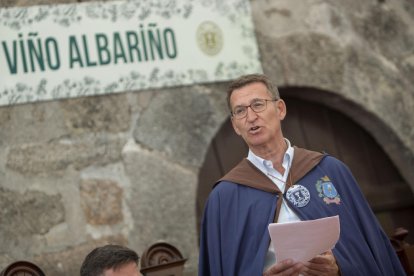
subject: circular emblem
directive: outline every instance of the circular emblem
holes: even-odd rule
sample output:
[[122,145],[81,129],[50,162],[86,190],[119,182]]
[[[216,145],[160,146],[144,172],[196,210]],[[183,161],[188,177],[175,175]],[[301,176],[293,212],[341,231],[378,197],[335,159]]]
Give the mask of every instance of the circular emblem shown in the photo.
[[221,50],[223,46],[223,37],[222,32],[218,25],[211,21],[204,21],[198,26],[196,34],[197,43],[200,49],[206,54],[212,56],[218,54]]
[[297,184],[290,187],[286,193],[286,198],[295,206],[300,208],[305,206],[309,203],[310,199],[310,194],[308,190],[308,189],[301,185]]

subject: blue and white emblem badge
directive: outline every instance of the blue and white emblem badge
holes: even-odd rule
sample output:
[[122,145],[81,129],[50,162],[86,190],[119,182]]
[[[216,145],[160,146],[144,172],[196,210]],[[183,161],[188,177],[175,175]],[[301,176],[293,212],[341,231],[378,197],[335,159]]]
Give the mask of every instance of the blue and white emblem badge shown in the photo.
[[307,188],[299,184],[298,184],[291,186],[286,193],[286,198],[295,206],[300,208],[305,206],[309,203],[310,199],[310,194]]
[[328,204],[334,203],[338,205],[342,202],[339,195],[336,189],[331,181],[328,176],[324,176],[318,180],[316,184],[316,188],[319,193],[319,197],[322,197],[324,202]]

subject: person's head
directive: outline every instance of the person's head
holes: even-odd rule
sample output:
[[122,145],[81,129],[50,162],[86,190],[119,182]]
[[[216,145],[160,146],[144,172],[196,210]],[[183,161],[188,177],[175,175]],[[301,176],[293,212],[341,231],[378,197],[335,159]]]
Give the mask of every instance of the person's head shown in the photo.
[[126,247],[118,245],[107,245],[95,248],[86,256],[81,266],[80,271],[80,276],[137,276],[141,274],[138,271],[138,262],[139,258],[136,252]]
[[263,84],[267,89],[267,91],[272,99],[280,99],[280,95],[278,90],[276,86],[274,86],[270,79],[265,75],[261,74],[250,74],[248,75],[244,75],[232,81],[229,86],[227,90],[227,104],[230,111],[231,113],[232,111],[232,107],[230,101],[231,96],[234,91],[238,89],[253,83],[259,82]]
[[257,74],[252,74],[239,77],[230,84],[227,93],[227,102],[230,110],[233,127],[238,135],[242,137],[248,145],[250,149],[254,151],[260,147],[270,146],[274,143],[278,143],[284,140],[281,128],[281,122],[284,118],[286,114],[286,107],[284,102],[280,97],[278,90],[265,75]]

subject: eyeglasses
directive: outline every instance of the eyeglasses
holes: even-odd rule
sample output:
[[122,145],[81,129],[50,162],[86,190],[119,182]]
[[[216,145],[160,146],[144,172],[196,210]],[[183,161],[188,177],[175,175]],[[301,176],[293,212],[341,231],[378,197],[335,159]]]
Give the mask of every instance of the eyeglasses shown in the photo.
[[246,106],[240,105],[235,107],[231,114],[232,114],[233,117],[237,119],[241,119],[247,116],[247,110],[249,106],[254,112],[258,113],[263,111],[266,109],[268,101],[273,102],[278,100],[276,99],[270,99],[272,100],[266,99],[254,99],[251,103],[251,104]]

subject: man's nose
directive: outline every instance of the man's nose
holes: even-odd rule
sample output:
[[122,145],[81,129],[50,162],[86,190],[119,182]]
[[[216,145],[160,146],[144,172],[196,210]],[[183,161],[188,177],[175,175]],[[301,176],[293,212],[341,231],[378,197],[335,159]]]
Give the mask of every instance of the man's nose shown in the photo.
[[248,121],[252,121],[256,119],[257,117],[257,113],[254,111],[253,110],[249,105],[247,108],[247,112],[246,110],[247,113],[246,117]]

